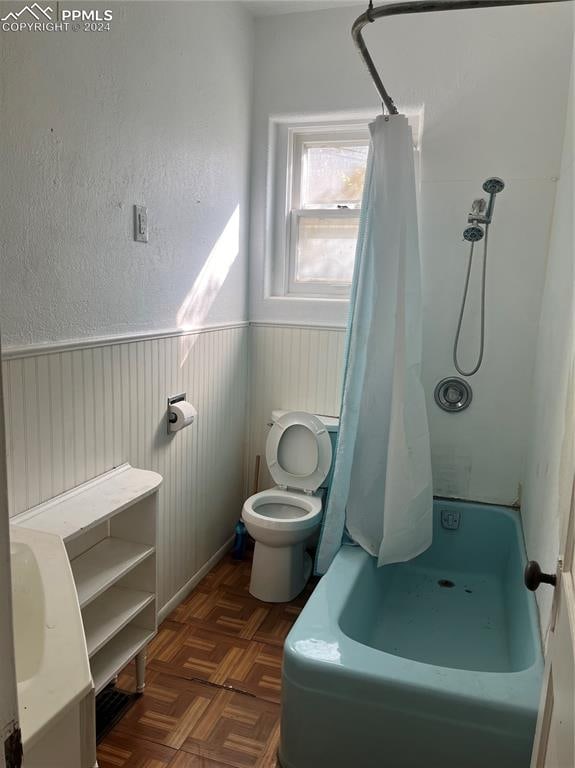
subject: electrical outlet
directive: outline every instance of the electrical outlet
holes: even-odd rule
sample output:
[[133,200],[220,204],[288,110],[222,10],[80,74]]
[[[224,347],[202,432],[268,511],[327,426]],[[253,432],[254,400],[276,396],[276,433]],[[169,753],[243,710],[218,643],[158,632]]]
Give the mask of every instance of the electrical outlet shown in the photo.
[[134,241],[148,243],[148,230],[147,207],[139,205],[134,205]]

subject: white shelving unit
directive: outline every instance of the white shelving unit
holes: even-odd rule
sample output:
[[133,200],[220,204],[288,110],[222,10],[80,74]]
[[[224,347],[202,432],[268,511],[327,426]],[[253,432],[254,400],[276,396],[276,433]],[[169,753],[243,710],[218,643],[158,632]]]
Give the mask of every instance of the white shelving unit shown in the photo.
[[157,631],[157,591],[156,558],[157,526],[157,492],[162,481],[159,474],[125,464],[23,513],[11,521],[17,525],[58,535],[63,539],[70,559],[83,619],[87,647],[96,694],[100,692],[130,660],[136,658],[138,692],[143,691],[145,683],[146,646]]
[[88,605],[111,587],[147,558],[154,553],[154,547],[140,544],[113,537],[107,537],[83,554],[75,558],[71,563],[81,608]]
[[83,618],[87,642],[88,656],[92,658],[97,653],[155,599],[154,595],[147,592],[119,587],[111,587],[101,598],[93,602],[83,613]]

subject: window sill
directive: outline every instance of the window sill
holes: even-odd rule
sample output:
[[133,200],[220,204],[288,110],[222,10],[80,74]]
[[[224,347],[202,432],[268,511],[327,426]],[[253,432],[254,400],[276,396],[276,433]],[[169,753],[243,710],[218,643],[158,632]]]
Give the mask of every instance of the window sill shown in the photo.
[[330,305],[336,304],[348,306],[349,302],[349,296],[308,295],[300,294],[284,294],[282,295],[270,295],[266,296],[266,301],[289,302],[298,302],[316,304],[326,303]]
[[250,322],[309,326],[318,327],[336,328],[342,330],[346,329],[349,312],[349,300],[338,298],[326,298],[296,297],[281,295],[268,295],[258,300],[253,300],[250,315]]

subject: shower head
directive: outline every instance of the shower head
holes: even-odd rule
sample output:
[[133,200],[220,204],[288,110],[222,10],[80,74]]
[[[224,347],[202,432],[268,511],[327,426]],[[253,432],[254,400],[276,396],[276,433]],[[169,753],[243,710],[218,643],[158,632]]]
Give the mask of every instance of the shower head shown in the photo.
[[484,231],[480,226],[476,225],[472,225],[464,228],[463,236],[466,241],[472,242],[476,242],[480,240],[484,237]]
[[504,189],[505,185],[504,181],[500,178],[496,177],[491,177],[484,182],[482,187],[485,192],[489,194],[496,194],[500,192]]

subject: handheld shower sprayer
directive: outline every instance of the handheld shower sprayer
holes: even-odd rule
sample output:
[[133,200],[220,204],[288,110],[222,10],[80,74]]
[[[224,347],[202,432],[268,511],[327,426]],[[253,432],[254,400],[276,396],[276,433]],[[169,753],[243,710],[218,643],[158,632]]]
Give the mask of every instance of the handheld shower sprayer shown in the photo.
[[[469,226],[463,230],[463,239],[471,243],[463,296],[453,350],[453,360],[455,367],[460,374],[468,377],[474,375],[480,368],[483,360],[485,341],[485,309],[487,256],[489,227],[492,221],[496,195],[504,189],[505,185],[504,181],[497,177],[490,177],[483,183],[482,188],[489,196],[488,203],[482,198],[474,199],[468,218]],[[460,336],[467,300],[475,243],[484,238],[481,296],[480,343],[478,359],[475,366],[469,371],[463,370],[459,363],[458,352]]]
[[504,181],[497,177],[490,177],[482,185],[483,190],[489,195],[489,199],[485,216],[486,220],[486,224],[490,224],[492,220],[496,195],[504,189],[505,185]]

